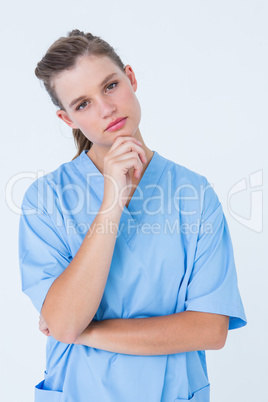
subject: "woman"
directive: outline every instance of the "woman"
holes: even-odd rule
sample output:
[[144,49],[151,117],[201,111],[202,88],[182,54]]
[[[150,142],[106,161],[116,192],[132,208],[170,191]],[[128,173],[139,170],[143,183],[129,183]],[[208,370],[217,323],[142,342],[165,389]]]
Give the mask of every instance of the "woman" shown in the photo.
[[60,38],[49,49],[35,70],[37,77],[42,80],[54,104],[58,107],[57,114],[73,131],[78,150],[76,157],[30,185],[23,199],[19,238],[20,265],[23,291],[29,296],[40,315],[40,328],[47,336],[47,361],[45,377],[35,388],[35,401],[167,402],[185,400],[209,402],[210,387],[206,367],[205,350],[222,348],[225,344],[228,330],[245,326],[246,319],[238,287],[231,237],[221,204],[216,194],[205,177],[165,158],[147,147],[140,132],[141,109],[136,96],[137,81],[131,65],[124,65],[112,47],[99,37],[74,30],[66,37]]

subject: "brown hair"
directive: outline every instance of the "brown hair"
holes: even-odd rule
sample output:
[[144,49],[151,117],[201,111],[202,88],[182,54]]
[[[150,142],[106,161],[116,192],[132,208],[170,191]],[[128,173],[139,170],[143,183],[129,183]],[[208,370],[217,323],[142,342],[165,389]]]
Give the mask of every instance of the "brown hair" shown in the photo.
[[[90,33],[85,33],[76,29],[69,32],[66,37],[61,37],[51,45],[42,59],[37,65],[35,70],[35,74],[39,79],[43,81],[45,87],[50,96],[53,103],[61,109],[65,110],[57,96],[53,86],[53,80],[56,76],[58,74],[67,69],[70,69],[74,67],[79,57],[85,55],[107,56],[124,72],[124,65],[120,58],[112,47],[105,41],[99,37],[95,36]],[[77,153],[73,159],[79,156],[83,150],[89,150],[93,144],[82,132],[80,129],[72,129],[74,139],[77,149]]]

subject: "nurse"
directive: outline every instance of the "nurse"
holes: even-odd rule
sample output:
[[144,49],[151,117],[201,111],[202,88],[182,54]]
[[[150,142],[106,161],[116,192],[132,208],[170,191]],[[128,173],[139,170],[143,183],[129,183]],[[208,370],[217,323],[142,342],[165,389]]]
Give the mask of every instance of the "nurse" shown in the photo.
[[47,335],[47,357],[44,377],[35,388],[35,401],[90,402],[162,402],[185,401],[210,402],[210,385],[207,373],[205,350],[224,348],[228,331],[246,325],[246,318],[239,291],[232,244],[227,222],[217,195],[205,177],[161,156],[158,152],[147,147],[139,129],[141,110],[136,94],[137,82],[132,66],[124,64],[111,46],[99,37],[75,30],[54,42],[35,69],[36,75],[43,83],[57,109],[57,116],[72,128],[78,152],[72,160],[61,165],[54,171],[34,181],[27,190],[22,201],[19,234],[19,253],[22,288],[40,314],[40,330]]

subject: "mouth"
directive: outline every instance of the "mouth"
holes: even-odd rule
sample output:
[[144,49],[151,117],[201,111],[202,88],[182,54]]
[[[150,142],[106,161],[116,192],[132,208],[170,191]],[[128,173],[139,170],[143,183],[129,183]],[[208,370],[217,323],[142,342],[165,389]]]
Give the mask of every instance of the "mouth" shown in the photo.
[[107,127],[105,131],[113,131],[118,129],[124,126],[124,125],[126,121],[127,117],[123,118],[119,118],[110,123]]

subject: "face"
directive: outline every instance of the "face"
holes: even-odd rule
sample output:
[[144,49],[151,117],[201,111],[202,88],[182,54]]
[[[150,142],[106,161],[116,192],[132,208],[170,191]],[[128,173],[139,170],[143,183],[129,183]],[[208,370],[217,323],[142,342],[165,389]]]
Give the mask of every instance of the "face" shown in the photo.
[[[69,126],[73,128],[79,128],[83,133],[94,145],[101,146],[111,146],[117,136],[134,136],[138,129],[141,117],[141,112],[140,105],[136,96],[137,82],[132,68],[128,65],[125,68],[125,73],[109,58],[105,56],[98,57],[94,56],[81,56],[73,69],[64,71],[54,79],[53,84],[57,95],[65,109],[57,111],[57,115]],[[107,125],[119,118],[126,118],[124,126],[118,128],[114,131],[107,131]]]

